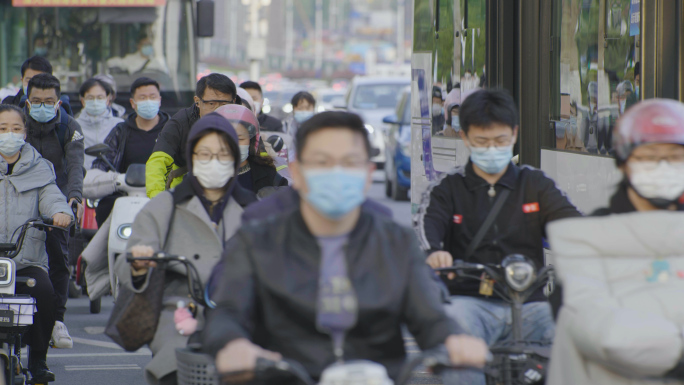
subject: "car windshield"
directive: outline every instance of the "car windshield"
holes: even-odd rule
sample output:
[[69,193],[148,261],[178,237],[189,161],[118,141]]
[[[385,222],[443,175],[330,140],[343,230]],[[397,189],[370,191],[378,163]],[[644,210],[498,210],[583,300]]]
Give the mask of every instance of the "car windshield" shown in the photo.
[[376,84],[372,85],[367,85],[359,86],[354,97],[352,104],[353,108],[362,109],[393,108],[397,105],[398,98],[401,94],[401,90],[406,87],[406,84]]
[[333,100],[342,96],[344,95],[342,94],[326,94],[322,96],[320,101],[321,101],[325,103],[329,103],[333,101]]

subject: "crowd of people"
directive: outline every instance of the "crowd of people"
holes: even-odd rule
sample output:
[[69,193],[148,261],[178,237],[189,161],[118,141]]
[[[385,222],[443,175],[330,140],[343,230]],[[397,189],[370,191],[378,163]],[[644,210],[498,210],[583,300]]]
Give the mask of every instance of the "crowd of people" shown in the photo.
[[[146,164],[146,192],[151,199],[135,218],[127,248],[134,260],[118,257],[113,268],[122,286],[138,294],[146,291],[158,263],[144,259],[159,253],[194,256],[193,262],[206,289],[207,308],[188,300],[187,270],[167,264],[160,321],[149,347],[154,356],[143,372],[149,384],[177,384],[176,349],[198,341],[204,352],[214,358],[219,373],[241,373],[249,380],[259,358],[277,361],[284,358],[298,361],[315,380],[336,360],[364,359],[383,364],[391,378],[396,378],[405,360],[404,325],[422,350],[444,345],[454,366],[481,367],[487,363],[489,345],[512,340],[510,305],[484,284],[434,272],[459,260],[498,265],[509,254],[523,254],[538,270],[545,265],[544,240],[557,252],[559,282],[550,297],[540,288],[522,306],[523,339],[554,345],[548,384],[599,383],[603,384],[664,383],[670,379],[684,380],[681,332],[681,305],[673,301],[681,291],[681,240],[684,185],[684,104],[655,99],[626,106],[612,136],[616,162],[624,177],[608,207],[586,218],[542,171],[512,163],[519,127],[516,103],[504,89],[479,89],[463,95],[455,88],[444,99],[440,88],[432,90],[436,133],[460,137],[471,152],[468,164],[440,176],[423,196],[413,230],[395,224],[389,209],[367,197],[375,167],[367,129],[359,115],[341,111],[315,112],[316,100],[305,90],[292,97],[293,114],[284,123],[262,112],[262,86],[251,80],[237,87],[230,78],[215,72],[198,80],[193,104],[171,116],[162,110],[160,84],[143,76],[131,84],[130,113],[124,116],[114,108],[115,88],[106,76],[95,77],[83,83],[79,93],[83,108],[75,119],[47,60],[35,56],[22,65],[23,90],[0,106],[0,183],[4,186],[2,243],[25,220],[33,216],[53,217],[56,226],[67,227],[80,216],[82,198],[100,198],[96,221],[105,223],[119,194],[115,188],[132,164]],[[36,382],[55,380],[45,361],[49,344],[64,349],[74,344],[63,322],[69,275],[67,235],[55,231],[35,236],[17,260],[17,274],[35,278],[40,284],[23,290],[37,299],[36,320],[26,340],[31,347],[29,370]],[[486,384],[482,371],[445,371],[445,384]],[[286,133],[293,138],[284,160],[273,150],[261,131]],[[86,158],[83,147],[103,143],[110,149],[102,158]],[[191,329],[178,324],[179,311],[196,320]],[[646,268],[643,280],[632,277]],[[626,274],[611,274],[611,267]]]

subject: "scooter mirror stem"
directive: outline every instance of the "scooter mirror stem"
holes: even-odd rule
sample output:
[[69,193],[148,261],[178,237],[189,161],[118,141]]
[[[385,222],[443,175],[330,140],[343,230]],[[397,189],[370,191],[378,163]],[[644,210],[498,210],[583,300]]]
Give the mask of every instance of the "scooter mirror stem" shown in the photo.
[[107,159],[103,153],[102,153],[98,155],[99,158],[105,162],[110,169],[114,172],[116,172],[116,169],[111,162]]

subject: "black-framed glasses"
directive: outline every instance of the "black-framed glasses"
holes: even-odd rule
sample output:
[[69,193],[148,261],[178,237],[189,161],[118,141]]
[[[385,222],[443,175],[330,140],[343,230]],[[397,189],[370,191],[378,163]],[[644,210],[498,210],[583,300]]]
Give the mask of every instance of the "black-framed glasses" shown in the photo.
[[32,108],[39,108],[43,106],[47,107],[48,108],[54,108],[56,104],[56,102],[28,102],[30,103]]
[[215,157],[221,164],[226,165],[230,164],[234,162],[233,156],[227,152],[216,153],[212,153],[208,151],[201,151],[192,153],[196,156],[196,159],[199,163],[206,164],[208,163]]
[[201,98],[199,98],[200,101],[208,107],[214,109],[230,104],[234,104],[234,101],[218,100],[205,100]]

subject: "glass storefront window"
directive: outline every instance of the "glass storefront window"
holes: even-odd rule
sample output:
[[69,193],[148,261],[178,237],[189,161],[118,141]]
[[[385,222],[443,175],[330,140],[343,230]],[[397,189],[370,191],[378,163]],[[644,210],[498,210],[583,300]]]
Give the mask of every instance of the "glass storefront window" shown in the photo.
[[552,111],[560,111],[560,115],[550,114],[558,121],[555,128],[555,149],[583,152],[600,155],[610,155],[612,151],[612,130],[618,117],[632,104],[637,100],[634,83],[634,74],[636,53],[635,36],[630,36],[630,0],[556,0],[553,6],[560,7],[559,31],[560,35],[560,48],[558,52],[559,78],[554,80],[559,84],[560,97],[552,98],[561,105],[552,106]]

